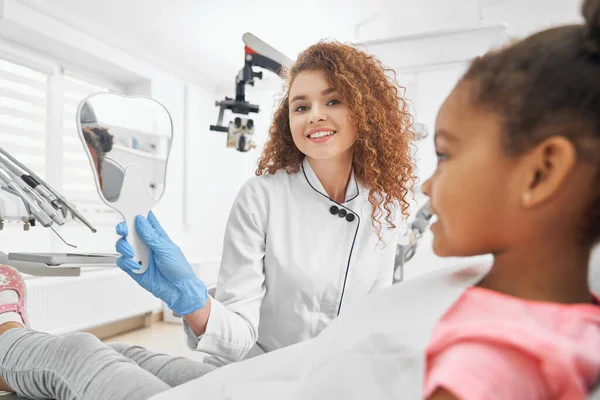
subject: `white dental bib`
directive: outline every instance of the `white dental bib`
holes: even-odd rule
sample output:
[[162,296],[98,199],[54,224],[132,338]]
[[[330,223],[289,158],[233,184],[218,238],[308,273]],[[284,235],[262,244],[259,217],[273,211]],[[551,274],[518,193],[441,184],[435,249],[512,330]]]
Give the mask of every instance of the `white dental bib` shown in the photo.
[[247,360],[220,368],[200,378],[153,397],[152,400],[231,399],[255,400],[308,399],[422,399],[422,393],[425,368],[425,352],[433,330],[439,320],[456,301],[464,291],[482,279],[490,269],[489,265],[452,267],[397,284],[388,289],[365,298],[364,303],[349,309],[333,322],[316,338]]

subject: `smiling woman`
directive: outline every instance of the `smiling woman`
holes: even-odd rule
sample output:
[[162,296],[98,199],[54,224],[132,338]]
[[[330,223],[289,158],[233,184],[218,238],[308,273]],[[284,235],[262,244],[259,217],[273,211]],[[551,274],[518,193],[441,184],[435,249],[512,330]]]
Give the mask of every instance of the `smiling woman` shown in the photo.
[[350,303],[369,293],[391,285],[398,232],[396,225],[408,207],[406,199],[413,177],[409,151],[411,116],[394,80],[387,77],[386,70],[377,59],[351,46],[334,42],[320,42],[304,50],[288,72],[282,100],[274,116],[269,139],[258,165],[257,176],[246,183],[238,195],[229,218],[216,294],[207,306],[185,318],[191,347],[210,355],[208,362],[226,363],[239,360],[255,353],[274,350],[315,336]]
[[220,365],[303,341],[317,335],[350,304],[362,301],[365,295],[392,285],[395,254],[399,231],[396,226],[408,208],[407,196],[413,180],[413,167],[410,156],[411,118],[396,82],[386,75],[386,70],[377,59],[351,46],[335,42],[320,42],[303,51],[287,73],[284,93],[269,131],[270,135],[258,164],[256,175],[242,187],[234,204],[227,224],[223,254],[215,296],[204,306],[184,318],[191,348],[209,354],[207,362]]
[[[395,81],[386,75],[386,69],[373,57],[351,46],[334,42],[320,42],[304,50],[288,73],[283,99],[275,113],[268,140],[255,176],[243,185],[234,203],[227,223],[218,280],[214,297],[207,296],[205,284],[193,275],[184,255],[170,240],[152,214],[147,221],[141,218],[138,230],[164,238],[149,245],[155,255],[145,278],[137,276],[140,284],[162,299],[175,299],[173,305],[184,318],[189,347],[208,355],[203,361],[215,365],[223,365],[313,338],[350,305],[362,301],[368,294],[391,286],[399,231],[396,226],[408,209],[407,195],[413,180],[410,148],[412,119]],[[116,246],[122,256],[117,264],[131,275],[137,266],[130,260],[133,252],[123,237]],[[189,289],[176,288],[164,276],[185,276]]]
[[385,74],[386,68],[374,57],[347,45],[333,42],[321,42],[302,52],[288,74],[286,92],[279,108],[275,114],[268,141],[256,174],[274,173],[278,170],[298,171],[302,160],[306,158],[319,177],[330,197],[338,200],[343,198],[343,194],[351,169],[369,192],[369,201],[372,207],[371,219],[377,230],[381,227],[381,216],[393,227],[392,204],[398,202],[404,214],[409,207],[405,198],[413,181],[413,165],[408,151],[412,135],[409,129],[413,121],[405,101],[399,93],[397,84]]

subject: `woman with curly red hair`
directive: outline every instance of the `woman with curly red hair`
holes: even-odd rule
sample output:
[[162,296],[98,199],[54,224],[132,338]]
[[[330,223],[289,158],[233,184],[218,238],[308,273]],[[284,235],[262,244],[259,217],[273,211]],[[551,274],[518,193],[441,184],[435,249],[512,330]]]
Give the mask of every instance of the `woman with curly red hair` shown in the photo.
[[193,349],[209,354],[207,363],[220,364],[241,360],[257,352],[267,352],[314,337],[348,305],[371,292],[391,286],[399,231],[396,225],[409,206],[406,198],[413,178],[410,151],[412,118],[395,82],[386,75],[386,70],[377,59],[351,46],[335,42],[320,42],[303,51],[286,74],[284,92],[270,128],[270,135],[258,164],[257,175],[243,186],[235,202],[227,225],[222,261],[215,297],[208,299],[205,306],[184,316],[189,343]]
[[[321,180],[338,182],[326,182],[333,187],[324,187],[331,198],[341,200],[339,188],[346,186],[352,168],[356,178],[368,192],[368,199],[372,206],[372,220],[380,229],[382,216],[391,227],[396,226],[392,220],[392,206],[398,202],[404,214],[409,206],[405,198],[411,187],[413,166],[409,151],[411,137],[409,130],[412,120],[405,101],[399,94],[397,84],[385,75],[385,69],[377,59],[352,47],[336,43],[323,42],[312,46],[302,53],[287,75],[286,95],[275,113],[269,139],[259,163],[257,175],[272,174],[284,169],[290,172],[295,172],[302,168],[303,162],[309,164]],[[338,136],[317,134],[310,138],[308,125],[321,129],[321,125],[327,127],[328,123],[317,119],[328,117],[328,113],[320,109],[318,103],[311,107],[310,100],[303,92],[315,92],[314,100],[331,100],[332,104],[323,103],[332,113],[341,112],[348,125],[347,130],[339,132]],[[330,92],[319,96],[319,87],[326,87]],[[330,173],[329,168],[333,168],[342,178]]]
[[[391,286],[399,232],[398,223],[408,210],[407,196],[414,178],[410,151],[412,118],[396,83],[377,59],[352,46],[335,42],[319,42],[302,52],[285,77],[284,92],[270,128],[270,135],[258,164],[257,174],[243,185],[233,205],[227,224],[215,297],[207,296],[206,286],[192,272],[182,253],[168,238],[153,215],[139,218],[136,228],[153,253],[148,271],[139,274],[137,264],[132,259],[133,251],[124,237],[118,241],[117,250],[123,255],[117,263],[143,287],[165,301],[168,306],[183,317],[190,347],[207,355],[205,363],[222,365],[303,341],[316,336],[349,305],[370,293]],[[117,230],[125,237],[127,227],[122,223]]]

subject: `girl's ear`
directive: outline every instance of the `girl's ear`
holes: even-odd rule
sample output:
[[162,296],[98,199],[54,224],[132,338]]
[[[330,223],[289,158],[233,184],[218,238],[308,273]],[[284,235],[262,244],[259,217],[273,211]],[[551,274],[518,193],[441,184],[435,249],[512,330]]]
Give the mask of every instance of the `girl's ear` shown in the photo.
[[554,196],[564,185],[575,165],[577,160],[576,150],[574,144],[569,140],[561,136],[555,136],[545,140],[528,153],[525,160],[526,164],[527,176],[523,190],[522,197],[522,205],[527,208],[534,207],[546,201]]

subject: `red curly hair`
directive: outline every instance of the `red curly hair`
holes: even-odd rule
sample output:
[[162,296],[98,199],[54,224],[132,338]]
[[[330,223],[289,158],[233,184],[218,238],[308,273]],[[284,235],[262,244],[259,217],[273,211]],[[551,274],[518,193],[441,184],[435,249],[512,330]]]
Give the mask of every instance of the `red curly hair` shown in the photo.
[[394,71],[384,67],[378,59],[350,45],[334,42],[322,41],[304,50],[290,69],[284,72],[286,82],[283,95],[270,126],[269,137],[258,163],[256,175],[273,174],[279,170],[284,169],[291,173],[299,170],[304,156],[294,144],[289,123],[289,90],[296,76],[301,72],[318,70],[326,72],[330,86],[339,92],[343,104],[348,105],[353,123],[357,125],[358,137],[353,148],[353,159],[352,164],[356,178],[369,189],[369,201],[372,206],[373,224],[381,240],[382,215],[391,228],[395,228],[392,218],[394,203],[399,202],[404,218],[408,215],[409,202],[405,199],[414,184],[413,165],[410,152],[413,135],[411,128],[413,121],[406,102],[397,85]]

